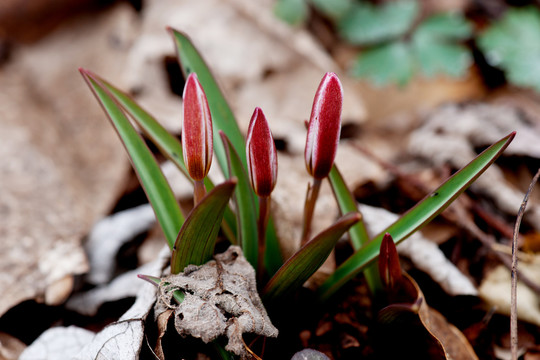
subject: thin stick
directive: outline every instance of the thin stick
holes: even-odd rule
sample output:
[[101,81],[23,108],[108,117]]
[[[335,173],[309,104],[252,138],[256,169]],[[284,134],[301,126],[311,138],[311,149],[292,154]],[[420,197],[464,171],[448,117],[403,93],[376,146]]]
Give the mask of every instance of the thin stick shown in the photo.
[[539,169],[531,182],[518,212],[513,234],[512,249],[512,259],[511,282],[511,311],[510,320],[511,342],[511,355],[513,360],[518,360],[518,335],[517,312],[517,282],[518,278],[517,269],[518,262],[517,257],[517,242],[520,226],[526,207],[530,195],[540,176],[540,169]]
[[206,194],[206,191],[203,180],[198,180],[194,181],[194,205],[197,205],[200,201]]
[[301,246],[308,242],[310,234],[312,220],[314,212],[316,201],[317,200],[322,181],[322,179],[318,179],[314,178],[312,186],[308,185],[308,187],[304,209],[303,230],[302,228]]

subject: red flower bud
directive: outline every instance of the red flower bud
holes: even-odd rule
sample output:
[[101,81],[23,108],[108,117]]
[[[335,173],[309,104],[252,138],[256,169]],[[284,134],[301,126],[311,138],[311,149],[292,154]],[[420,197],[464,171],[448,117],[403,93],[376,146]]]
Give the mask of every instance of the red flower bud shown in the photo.
[[275,146],[268,123],[261,109],[257,107],[254,112],[250,121],[247,137],[246,150],[248,170],[251,183],[253,188],[257,195],[262,196],[269,196],[275,186],[277,179],[277,155]]
[[340,82],[336,74],[329,72],[322,79],[315,96],[308,128],[307,138],[305,152],[305,159],[307,170],[314,178],[321,179],[328,175],[333,165],[337,150],[340,135],[341,125],[341,115],[343,96],[343,90]]
[[208,173],[212,161],[213,143],[212,123],[210,111],[205,93],[195,73],[191,73],[188,77],[185,85],[183,97],[182,143],[184,163],[190,175],[194,180],[199,181],[203,179]]
[[394,242],[390,234],[386,233],[383,238],[381,243],[378,264],[379,272],[382,282],[387,289],[390,290],[396,287],[401,282],[402,274],[398,253]]

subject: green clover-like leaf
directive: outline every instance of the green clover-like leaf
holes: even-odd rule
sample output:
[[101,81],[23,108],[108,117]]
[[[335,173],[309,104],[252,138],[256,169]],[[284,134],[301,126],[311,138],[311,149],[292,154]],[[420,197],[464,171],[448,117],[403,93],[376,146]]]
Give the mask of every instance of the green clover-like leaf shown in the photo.
[[419,6],[417,1],[402,0],[404,1],[398,1],[386,2],[382,5],[377,6],[364,2],[358,2],[337,22],[338,30],[342,37],[350,43],[356,45],[371,45],[398,38],[406,33],[411,27],[419,12]]
[[400,85],[404,85],[408,83],[413,73],[413,60],[410,48],[407,43],[400,41],[387,43],[373,48],[364,50],[359,56],[351,71],[354,76],[366,78],[378,86],[394,83]]
[[540,92],[540,11],[535,7],[525,7],[523,8],[514,8],[507,11],[501,20],[492,25],[478,37],[478,44],[490,64],[504,70],[508,80],[515,85],[532,88]]

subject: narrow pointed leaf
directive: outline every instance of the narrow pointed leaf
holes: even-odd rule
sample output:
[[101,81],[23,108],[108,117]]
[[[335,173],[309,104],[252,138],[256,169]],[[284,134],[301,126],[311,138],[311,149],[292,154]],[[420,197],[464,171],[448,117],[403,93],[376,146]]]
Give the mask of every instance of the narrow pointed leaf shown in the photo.
[[128,119],[120,107],[113,99],[110,93],[102,87],[98,83],[89,72],[81,69],[81,73],[111,121],[122,141],[127,151],[133,166],[139,178],[139,180],[154,210],[157,219],[164,233],[170,247],[172,247],[184,220],[183,216],[177,201],[158,164],[143,140]]
[[171,261],[171,273],[174,274],[180,273],[188,264],[201,265],[210,260],[214,252],[215,244],[225,210],[236,186],[236,179],[231,179],[217,186],[202,199],[190,213],[180,231],[174,245]]
[[240,158],[238,154],[232,146],[231,142],[225,134],[221,132],[222,143],[225,145],[228,161],[229,174],[238,179],[237,190],[234,195],[236,205],[237,219],[237,227],[238,231],[237,238],[242,248],[245,257],[255,269],[257,269],[258,249],[257,226],[257,209],[254,194],[250,184],[249,178],[245,170],[242,166]]
[[272,217],[270,217],[266,233],[266,245],[265,264],[266,272],[271,276],[276,273],[283,264],[284,261],[282,256],[279,242],[277,236],[275,225]]
[[156,145],[162,154],[170,160],[189,178],[183,159],[183,153],[181,144],[178,139],[168,132],[155,118],[142,108],[128,95],[112,85],[108,82],[95,74],[87,73],[102,89],[103,87],[136,123],[144,134]]
[[[359,212],[356,200],[351,193],[336,165],[334,165],[328,177],[332,189],[340,210],[341,214],[345,214],[349,212]],[[355,251],[359,250],[363,245],[367,244],[370,240],[364,223],[361,219],[357,224],[353,225],[349,230],[349,235],[352,246]],[[369,288],[372,294],[374,294],[383,288],[380,281],[380,277],[376,268],[369,267],[365,269],[364,274]]]
[[[329,175],[330,184],[339,207],[341,213],[345,214],[349,212],[359,212],[357,203],[346,184],[340,172],[335,165],[334,165]],[[354,250],[358,250],[364,245],[369,242],[369,238],[364,222],[360,220],[358,223],[352,226],[349,230],[352,245]]]
[[319,289],[319,296],[324,300],[328,298],[351,279],[377,258],[382,239],[385,233],[391,233],[396,244],[403,240],[426,224],[445,209],[473,182],[491,165],[506,148],[515,136],[515,131],[488,148],[466,166],[456,173],[437,189],[416,205],[393,224],[384,230],[369,243],[354,254],[341,265],[325,282]]
[[173,29],[169,29],[176,44],[178,56],[183,71],[186,76],[193,72],[197,74],[198,78],[206,93],[213,121],[214,129],[214,140],[216,157],[224,173],[227,174],[227,161],[225,151],[220,141],[218,133],[221,129],[229,138],[234,147],[239,154],[243,167],[247,167],[246,159],[245,155],[241,149],[245,149],[245,143],[244,138],[237,124],[235,117],[210,70],[201,56],[188,37],[184,34]]
[[340,238],[349,228],[360,220],[361,216],[357,213],[349,213],[340,218],[333,226],[324,231],[308,242],[297,252],[290,258],[286,262],[271,279],[263,290],[263,301],[267,303],[283,297],[299,288],[315,273],[328,257],[337,242]]
[[[189,181],[193,182],[184,164],[182,147],[180,141],[166,130],[156,119],[136,103],[131,97],[100,77],[93,73],[87,72],[88,76],[95,81],[95,85],[106,91],[123,109],[133,120],[148,139],[158,148],[162,155],[174,163]],[[236,220],[234,215],[230,209],[227,209],[224,218],[227,227],[226,236],[232,243],[236,243]],[[214,188],[213,182],[207,177],[204,180],[206,189],[210,190]]]

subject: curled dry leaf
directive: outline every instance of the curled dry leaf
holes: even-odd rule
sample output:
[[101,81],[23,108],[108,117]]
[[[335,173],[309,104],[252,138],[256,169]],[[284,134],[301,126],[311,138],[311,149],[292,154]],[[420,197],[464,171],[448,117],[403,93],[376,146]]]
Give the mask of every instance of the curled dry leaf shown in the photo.
[[[404,353],[416,358],[445,359],[478,360],[477,356],[469,342],[460,330],[450,323],[439,313],[427,305],[424,295],[415,281],[408,274],[404,273],[401,282],[401,293],[395,296],[403,302],[393,303],[379,311],[378,318],[379,328],[382,338],[381,351],[387,355],[392,354],[392,358]],[[392,338],[393,344],[392,348],[387,346],[387,340]]]
[[[278,331],[272,324],[261,301],[256,288],[255,271],[244,257],[240,248],[236,246],[232,246],[224,253],[216,255],[215,259],[201,266],[188,265],[182,274],[168,276],[162,279],[160,286],[160,304],[175,308],[175,327],[179,334],[200,338],[205,342],[211,341],[222,335],[226,335],[230,339],[225,349],[238,355],[247,356],[246,350],[242,338],[242,333],[254,333],[269,337],[277,337]],[[172,295],[175,290],[182,290],[185,294],[185,300],[179,305],[172,304]]]

